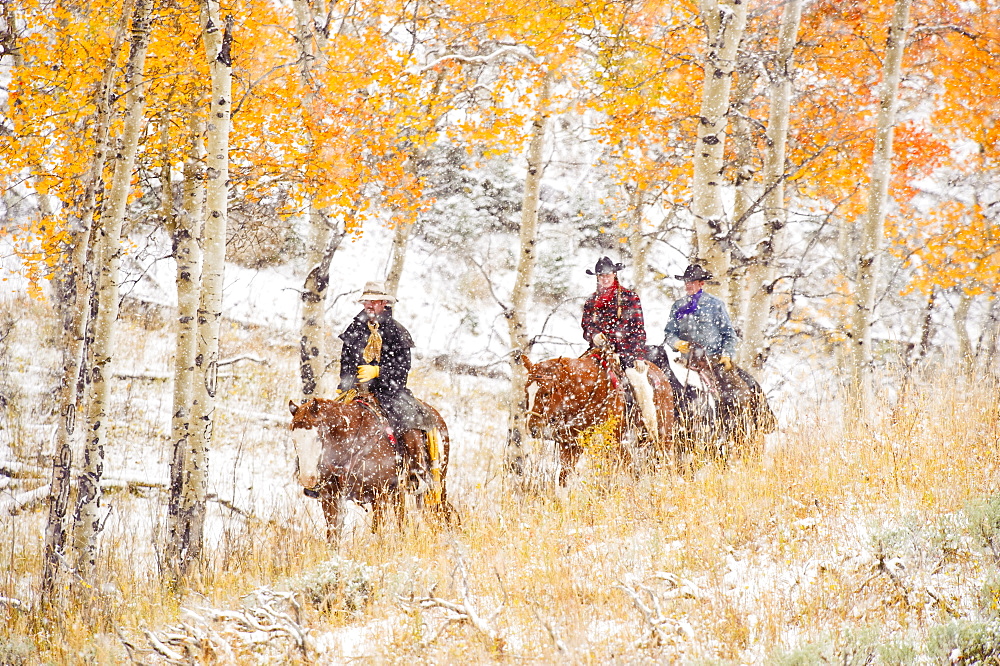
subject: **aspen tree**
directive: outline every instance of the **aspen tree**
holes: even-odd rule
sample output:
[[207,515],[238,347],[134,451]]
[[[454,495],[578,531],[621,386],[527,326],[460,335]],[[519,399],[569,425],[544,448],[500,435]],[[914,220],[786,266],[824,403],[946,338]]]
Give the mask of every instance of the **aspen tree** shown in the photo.
[[184,542],[177,530],[185,496],[185,463],[190,449],[193,426],[192,422],[198,341],[198,309],[200,298],[202,229],[205,219],[204,201],[205,197],[204,172],[205,151],[202,139],[205,124],[196,108],[188,108],[189,128],[188,148],[183,165],[183,190],[181,214],[172,220],[172,249],[176,264],[177,311],[174,370],[173,405],[171,432],[172,451],[170,469],[170,490],[168,512],[171,533],[167,545],[167,567],[177,564],[182,558],[176,546]]
[[724,301],[728,301],[728,288],[729,250],[726,238],[728,231],[722,195],[723,181],[724,155],[732,79],[739,47],[746,25],[748,3],[744,0],[721,2],[717,0],[702,0],[701,13],[706,32],[706,47],[702,98],[693,163],[694,167],[692,202],[692,212],[695,220],[699,259],[704,263],[705,268],[715,275],[722,285],[717,290]]
[[784,191],[786,152],[793,73],[792,62],[801,16],[801,0],[789,0],[784,4],[779,31],[778,47],[771,74],[769,89],[770,106],[766,131],[766,150],[763,167],[764,207],[765,226],[763,236],[757,244],[746,273],[741,293],[745,304],[741,309],[745,314],[742,325],[744,340],[738,351],[738,364],[748,367],[752,365],[759,367],[763,360],[764,329],[770,313],[774,278],[776,274],[774,262],[782,248],[786,215]]
[[526,406],[524,399],[527,382],[526,372],[519,355],[528,351],[527,323],[526,319],[528,302],[534,280],[534,274],[537,262],[537,237],[540,187],[545,167],[543,153],[549,121],[551,88],[554,71],[550,68],[544,75],[538,97],[526,155],[527,166],[522,203],[522,211],[519,232],[519,246],[515,282],[506,316],[511,347],[514,352],[511,362],[512,375],[511,398],[511,442],[514,448],[507,453],[511,458],[510,463],[517,465],[521,454],[520,446],[525,437]]
[[115,152],[113,173],[98,229],[96,252],[98,263],[97,297],[99,306],[94,322],[91,349],[92,366],[88,370],[91,391],[87,424],[87,436],[78,484],[74,539],[78,573],[85,579],[91,579],[96,561],[96,535],[99,529],[100,483],[102,475],[109,417],[110,383],[113,369],[115,328],[119,312],[119,270],[122,252],[121,236],[136,158],[140,131],[144,124],[145,86],[144,66],[148,47],[152,8],[152,0],[136,0],[132,22],[130,52],[123,82],[125,90],[124,126]]
[[[317,206],[314,197],[310,193],[307,205],[309,230],[306,261],[309,268],[301,293],[300,350],[300,373],[302,396],[311,396],[323,393],[321,383],[327,363],[327,354],[323,344],[325,329],[326,296],[330,281],[330,268],[333,256],[344,237],[345,233],[332,233],[330,217]],[[302,112],[315,120],[318,115],[317,103],[319,82],[317,77],[325,65],[327,42],[326,34],[317,28],[317,17],[312,3],[302,0],[294,0],[293,7],[296,21],[297,37],[296,41],[299,51],[299,75],[305,95]],[[307,128],[307,150],[315,150],[315,142]],[[306,128],[314,126],[314,122],[306,122]],[[317,10],[323,11],[322,2]]]
[[207,124],[206,213],[203,234],[203,257],[198,324],[198,344],[191,432],[182,459],[179,489],[180,497],[171,501],[170,536],[168,559],[175,579],[185,579],[200,560],[204,541],[204,527],[207,505],[207,452],[212,440],[216,398],[226,233],[228,214],[229,138],[231,123],[233,21],[231,15],[222,20],[218,0],[205,0],[202,4],[203,40],[211,78],[210,114]]
[[[84,356],[89,292],[89,282],[86,278],[95,212],[97,208],[97,192],[102,184],[102,173],[107,160],[108,140],[112,116],[111,107],[112,85],[117,66],[112,57],[107,63],[94,95],[94,145],[88,171],[85,176],[80,200],[65,248],[69,259],[58,274],[55,285],[61,319],[62,368],[58,398],[61,417],[58,424],[48,516],[46,526],[42,581],[42,600],[45,605],[53,601],[65,543],[65,520],[69,502],[72,468],[72,448],[76,433],[76,420],[80,399],[80,371]],[[124,41],[132,3],[126,3],[115,32],[111,53],[117,53]],[[15,49],[15,67],[25,67],[19,49]],[[42,202],[48,202],[48,196],[42,196]]]
[[871,329],[878,288],[879,271],[885,243],[884,230],[893,154],[893,131],[895,126],[902,58],[906,40],[910,0],[896,0],[888,34],[883,66],[882,82],[879,91],[879,109],[876,122],[876,136],[872,159],[867,211],[861,223],[851,336],[851,391],[855,399],[854,413],[869,402],[864,397],[870,387],[872,356],[872,338]]

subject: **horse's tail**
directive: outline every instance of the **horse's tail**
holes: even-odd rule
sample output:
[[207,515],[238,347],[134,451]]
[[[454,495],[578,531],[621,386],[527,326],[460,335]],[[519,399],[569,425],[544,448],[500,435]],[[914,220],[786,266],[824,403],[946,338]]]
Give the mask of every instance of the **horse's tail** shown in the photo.
[[441,464],[443,449],[438,428],[434,427],[427,431],[427,435],[428,456],[430,460],[430,470],[432,482],[426,501],[432,506],[440,505],[443,499],[443,484]]

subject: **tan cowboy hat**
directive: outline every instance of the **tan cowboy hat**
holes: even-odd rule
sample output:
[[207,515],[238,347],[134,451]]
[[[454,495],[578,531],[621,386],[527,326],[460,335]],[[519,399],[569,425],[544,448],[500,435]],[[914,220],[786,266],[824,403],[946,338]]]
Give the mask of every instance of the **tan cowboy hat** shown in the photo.
[[370,301],[386,301],[389,303],[395,303],[397,298],[387,293],[384,283],[375,281],[368,281],[365,285],[362,293],[358,300],[359,302]]

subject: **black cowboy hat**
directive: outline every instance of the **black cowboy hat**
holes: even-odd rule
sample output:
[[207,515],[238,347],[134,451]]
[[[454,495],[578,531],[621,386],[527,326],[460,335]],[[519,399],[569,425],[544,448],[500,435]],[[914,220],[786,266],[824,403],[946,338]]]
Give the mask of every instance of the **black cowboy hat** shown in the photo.
[[713,275],[697,264],[689,264],[682,275],[675,275],[675,278],[684,282],[701,281],[710,281],[713,279]]
[[611,273],[616,273],[624,268],[624,264],[615,264],[609,257],[605,256],[598,260],[593,271],[589,270],[585,272],[589,275],[597,275]]

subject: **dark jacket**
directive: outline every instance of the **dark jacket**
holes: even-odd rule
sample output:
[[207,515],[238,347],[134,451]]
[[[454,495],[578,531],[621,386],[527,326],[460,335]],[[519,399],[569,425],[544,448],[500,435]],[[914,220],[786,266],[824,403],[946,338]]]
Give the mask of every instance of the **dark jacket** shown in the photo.
[[[411,337],[407,330],[392,317],[392,308],[387,306],[377,318],[382,341],[381,358],[369,364],[379,366],[379,376],[367,383],[368,388],[385,407],[390,410],[398,395],[404,391],[411,366],[411,349],[414,345]],[[359,365],[367,365],[362,356],[370,335],[368,324],[369,318],[365,311],[361,311],[354,319],[345,331],[339,336],[343,343],[340,368],[340,389],[345,391],[358,386],[357,373]]]
[[592,344],[595,336],[602,332],[620,358],[623,367],[632,367],[636,359],[645,358],[646,335],[643,314],[639,296],[634,292],[621,286],[616,280],[614,296],[601,304],[600,294],[595,292],[586,302],[583,309],[582,324],[584,338]]

